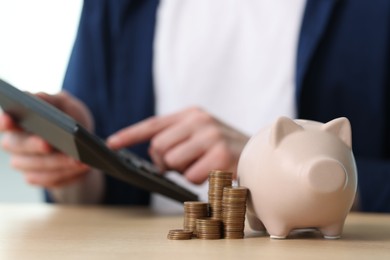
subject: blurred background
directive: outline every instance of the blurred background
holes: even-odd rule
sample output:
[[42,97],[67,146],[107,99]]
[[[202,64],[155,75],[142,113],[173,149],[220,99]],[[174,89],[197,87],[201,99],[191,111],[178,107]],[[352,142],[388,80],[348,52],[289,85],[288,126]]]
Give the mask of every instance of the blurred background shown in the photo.
[[[82,4],[82,0],[0,0],[0,78],[14,85],[23,90],[34,92],[42,91],[55,94],[60,89],[73,42],[77,30],[77,26]],[[28,185],[24,181],[21,174],[9,167],[9,156],[0,148],[0,202],[42,202],[41,190]]]

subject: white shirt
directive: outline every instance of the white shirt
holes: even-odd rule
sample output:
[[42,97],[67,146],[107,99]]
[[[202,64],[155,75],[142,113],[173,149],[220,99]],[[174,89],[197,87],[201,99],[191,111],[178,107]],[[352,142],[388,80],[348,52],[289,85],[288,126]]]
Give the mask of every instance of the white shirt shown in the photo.
[[[294,118],[296,114],[295,107],[295,62],[298,37],[305,4],[305,0],[162,0],[159,6],[154,48],[154,67],[155,91],[157,103],[157,114],[168,114],[190,106],[199,106],[228,124],[249,135],[253,135],[261,128],[269,124],[282,115]],[[207,200],[207,183],[200,187],[190,187],[201,194],[202,200]],[[160,198],[154,198],[154,207],[161,208],[161,204],[168,208]],[[177,180],[182,183],[186,181]]]

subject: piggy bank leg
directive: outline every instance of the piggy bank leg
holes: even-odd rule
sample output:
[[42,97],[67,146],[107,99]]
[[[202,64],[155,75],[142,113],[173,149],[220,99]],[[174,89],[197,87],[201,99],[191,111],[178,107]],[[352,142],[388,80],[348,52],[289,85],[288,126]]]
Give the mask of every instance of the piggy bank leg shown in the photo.
[[281,221],[277,221],[274,219],[270,222],[272,223],[265,223],[265,225],[269,234],[271,239],[284,239],[287,237],[291,230],[291,228]]
[[341,235],[343,228],[344,222],[340,222],[342,223],[338,223],[324,227],[318,229],[323,235],[325,239],[338,239],[342,236]]
[[263,224],[258,217],[254,214],[248,211],[247,215],[247,219],[250,226],[253,230],[258,231],[265,231],[265,228]]

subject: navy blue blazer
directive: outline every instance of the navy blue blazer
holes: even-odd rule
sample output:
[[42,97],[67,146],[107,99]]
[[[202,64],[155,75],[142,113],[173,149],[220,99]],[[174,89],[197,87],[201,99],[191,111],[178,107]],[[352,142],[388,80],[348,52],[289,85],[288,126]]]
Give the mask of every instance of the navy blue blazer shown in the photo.
[[362,209],[366,211],[390,211],[390,112],[389,108],[390,104],[389,63],[390,59],[390,0],[308,0],[301,30],[297,59],[296,81],[297,85],[296,93],[298,106],[298,114],[300,118],[312,119],[324,122],[340,116],[345,116],[351,121],[353,137],[353,150],[356,158],[358,169],[358,184]]
[[[358,166],[359,190],[362,209],[366,211],[390,211],[390,157],[389,128],[390,124],[389,111],[389,64],[390,0],[308,0],[301,28],[297,53],[296,76],[296,96],[298,107],[298,117],[325,122],[340,116],[346,116],[351,120],[353,135],[353,147]],[[158,0],[125,0],[121,1],[101,0],[85,0],[78,33],[64,82],[64,88],[80,98],[89,106],[95,118],[97,134],[104,138],[116,130],[153,115],[154,101],[152,73],[152,46],[155,23],[155,14],[158,4]],[[111,204],[148,204],[148,193],[107,177],[105,202]],[[147,143],[130,149],[143,156],[147,156]]]

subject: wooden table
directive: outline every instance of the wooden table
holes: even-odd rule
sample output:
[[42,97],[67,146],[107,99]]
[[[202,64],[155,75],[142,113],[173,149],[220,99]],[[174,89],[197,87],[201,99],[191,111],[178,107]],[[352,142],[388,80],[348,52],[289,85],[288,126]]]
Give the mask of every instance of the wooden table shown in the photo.
[[344,230],[343,237],[339,240],[325,240],[317,233],[313,232],[294,235],[286,240],[272,240],[267,236],[251,232],[248,227],[245,239],[231,240],[226,239],[216,240],[168,240],[166,237],[169,230],[182,227],[183,220],[182,216],[161,216],[145,208],[80,207],[60,206],[51,206],[43,204],[0,204],[0,259],[171,259],[175,260],[188,259],[322,259],[330,260],[337,259],[390,259],[390,214],[361,214],[353,213],[349,215]]

